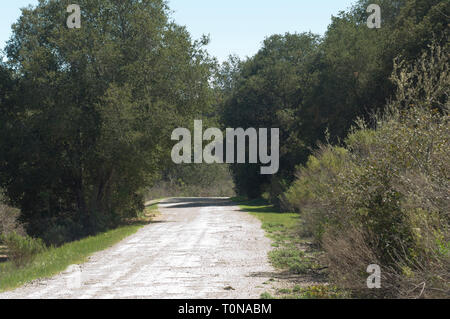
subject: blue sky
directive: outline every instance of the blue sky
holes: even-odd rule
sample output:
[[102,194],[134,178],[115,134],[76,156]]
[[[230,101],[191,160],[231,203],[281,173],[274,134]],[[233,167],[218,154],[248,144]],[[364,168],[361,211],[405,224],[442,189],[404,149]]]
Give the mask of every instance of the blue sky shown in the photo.
[[[169,0],[169,5],[173,12],[173,18],[178,24],[185,25],[194,39],[200,38],[202,34],[210,34],[212,40],[207,50],[221,61],[225,61],[230,54],[236,54],[242,58],[254,55],[258,50],[265,37],[276,33],[295,32],[306,32],[310,31],[314,33],[323,34],[331,20],[331,15],[336,15],[339,11],[348,9],[356,0],[225,0]],[[38,0],[2,0],[0,6],[0,48],[4,47],[11,34],[11,24],[15,22],[20,15],[20,8],[31,4],[36,5]]]

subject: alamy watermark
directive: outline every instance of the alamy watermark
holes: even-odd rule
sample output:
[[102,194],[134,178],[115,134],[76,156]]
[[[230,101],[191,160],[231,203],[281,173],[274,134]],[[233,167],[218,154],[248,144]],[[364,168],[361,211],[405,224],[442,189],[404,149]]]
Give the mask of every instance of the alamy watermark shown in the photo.
[[[234,129],[227,127],[224,146],[224,135],[220,129],[216,128],[209,128],[203,132],[203,121],[199,120],[194,120],[194,135],[192,136],[190,130],[185,128],[178,128],[173,131],[171,138],[174,141],[180,141],[173,147],[171,155],[173,162],[177,164],[204,163],[211,164],[215,163],[242,164],[247,163],[247,152],[248,154],[248,163],[255,164],[259,163],[266,166],[262,166],[260,170],[261,174],[266,175],[272,175],[277,173],[279,169],[279,128],[270,128],[270,154],[269,156],[268,147],[269,137],[267,128],[250,128],[246,130],[242,128]],[[210,141],[204,148],[203,141]],[[192,147],[193,146],[194,154],[192,154]]]
[[70,4],[67,8],[67,13],[71,13],[67,19],[66,23],[68,28],[71,29],[77,28],[77,29],[81,28],[81,9],[79,5],[75,4]]
[[369,29],[377,28],[377,29],[381,28],[381,8],[379,5],[375,4],[370,4],[367,9],[367,13],[371,13],[367,20],[367,25]]
[[65,277],[66,288],[70,290],[80,289],[82,287],[83,281],[81,267],[80,265],[72,265],[68,267],[64,273]]
[[372,274],[368,277],[367,282],[367,287],[370,289],[380,289],[381,287],[381,268],[379,265],[375,264],[370,264],[367,269],[367,273]]

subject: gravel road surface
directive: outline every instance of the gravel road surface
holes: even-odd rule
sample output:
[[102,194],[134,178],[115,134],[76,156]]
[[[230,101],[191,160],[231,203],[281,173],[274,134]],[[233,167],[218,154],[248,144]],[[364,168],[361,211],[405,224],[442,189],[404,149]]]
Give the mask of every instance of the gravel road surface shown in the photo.
[[158,207],[163,216],[161,221],[147,225],[131,236],[107,250],[93,254],[85,264],[71,266],[64,272],[50,279],[38,280],[16,290],[0,294],[0,298],[74,299],[81,298],[133,298],[142,299],[163,298],[202,299],[225,298],[244,298],[257,299],[267,288],[263,283],[270,279],[274,270],[268,262],[267,253],[271,249],[270,240],[264,236],[260,221],[248,214],[239,210],[231,201],[221,198],[178,198],[165,200]]

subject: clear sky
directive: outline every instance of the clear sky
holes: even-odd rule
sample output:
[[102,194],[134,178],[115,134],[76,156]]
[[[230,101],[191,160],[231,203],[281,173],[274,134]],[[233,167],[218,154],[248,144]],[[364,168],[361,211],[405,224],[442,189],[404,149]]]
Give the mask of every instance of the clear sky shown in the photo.
[[[356,0],[207,0],[169,0],[169,7],[174,11],[172,16],[178,24],[185,25],[194,39],[200,38],[202,34],[210,34],[212,40],[207,50],[221,61],[225,61],[230,54],[236,54],[242,58],[254,55],[258,50],[265,37],[276,33],[295,32],[306,32],[310,31],[314,33],[323,34],[331,20],[331,15],[336,15],[339,11],[348,9]],[[20,9],[30,4],[36,5],[38,0],[0,0],[0,48],[4,47],[11,34],[11,24],[15,22],[20,15]]]

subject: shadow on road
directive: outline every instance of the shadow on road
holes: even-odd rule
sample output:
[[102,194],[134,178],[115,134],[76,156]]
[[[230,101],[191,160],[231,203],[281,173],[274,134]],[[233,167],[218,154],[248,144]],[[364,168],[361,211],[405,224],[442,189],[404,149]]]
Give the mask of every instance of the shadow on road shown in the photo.
[[160,204],[170,204],[165,207],[169,209],[174,208],[186,208],[207,207],[215,207],[222,206],[226,207],[231,206],[235,206],[236,204],[232,202],[229,198],[172,198],[164,201]]

